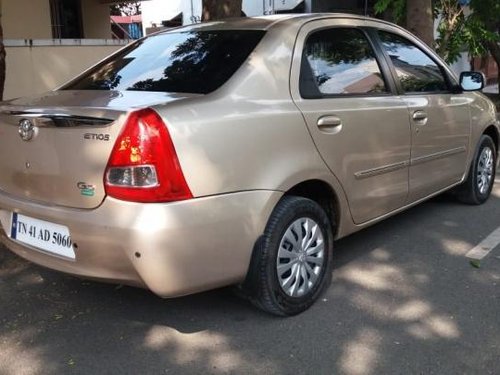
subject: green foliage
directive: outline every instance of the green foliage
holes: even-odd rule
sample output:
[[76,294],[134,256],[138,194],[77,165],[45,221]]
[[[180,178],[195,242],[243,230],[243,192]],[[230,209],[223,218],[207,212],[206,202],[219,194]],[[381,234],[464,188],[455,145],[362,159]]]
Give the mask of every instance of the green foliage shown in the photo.
[[464,45],[464,33],[467,28],[467,18],[464,13],[464,8],[455,0],[438,0],[434,2],[434,11],[435,17],[439,17],[440,21],[437,28],[438,36],[435,42],[436,50],[444,60],[450,63],[454,62],[460,57],[460,53],[465,51],[467,49]]
[[500,0],[472,0],[470,6],[474,13],[473,13],[472,17],[476,18],[480,22],[484,25],[485,28],[491,31],[496,29],[498,39],[498,29],[500,26]]
[[474,57],[479,56],[484,56],[488,54],[488,49],[485,42],[492,41],[499,41],[498,33],[493,32],[486,29],[484,24],[481,20],[474,16],[470,16],[467,21],[466,26],[462,31],[461,35],[463,39],[463,43],[468,46],[469,54]]
[[471,266],[473,266],[475,268],[480,268],[480,261],[478,260],[471,260],[470,262]]
[[500,0],[471,0],[471,8],[473,12],[468,18],[468,23],[470,35],[469,38],[473,38],[474,46],[478,52],[476,55],[485,55],[485,48],[476,45],[481,43],[496,42],[500,42]]
[[396,23],[400,23],[404,21],[406,13],[406,0],[377,0],[374,6],[375,14],[379,15],[385,12],[390,12],[391,17]]
[[[435,50],[449,63],[454,63],[459,57],[461,52],[467,51],[471,57],[485,56],[490,52],[491,42],[500,42],[499,30],[500,26],[500,0],[471,0],[470,7],[472,11],[468,15],[457,0],[434,0],[433,5],[434,16],[440,20],[437,28],[438,36],[435,42]],[[404,18],[406,11],[406,0],[377,0],[374,8],[377,15],[391,10],[395,21],[400,23]]]

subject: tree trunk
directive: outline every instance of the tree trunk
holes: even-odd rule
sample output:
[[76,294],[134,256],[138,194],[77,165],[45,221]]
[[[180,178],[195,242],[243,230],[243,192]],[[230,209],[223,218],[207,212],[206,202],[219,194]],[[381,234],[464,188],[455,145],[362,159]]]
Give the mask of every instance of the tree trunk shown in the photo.
[[497,73],[498,71],[497,77],[498,81],[497,82],[499,95],[500,93],[500,46],[497,42],[493,41],[489,41],[487,44],[488,49],[490,53],[495,61],[497,65]]
[[215,20],[232,17],[240,17],[242,10],[242,0],[203,0],[202,21],[208,21]]
[[407,16],[406,23],[407,29],[418,37],[428,45],[428,46],[433,47],[434,43],[434,37],[433,33],[434,27],[433,11],[432,6],[432,0],[407,0]]
[[4,88],[5,81],[6,65],[6,53],[3,41],[3,31],[1,22],[2,12],[2,1],[0,0],[0,101],[3,100]]

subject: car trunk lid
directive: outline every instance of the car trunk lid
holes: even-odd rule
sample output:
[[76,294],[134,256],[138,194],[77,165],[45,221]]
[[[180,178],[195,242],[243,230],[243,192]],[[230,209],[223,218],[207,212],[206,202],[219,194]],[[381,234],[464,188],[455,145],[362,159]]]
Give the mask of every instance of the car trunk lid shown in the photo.
[[103,179],[107,163],[115,141],[122,128],[128,113],[132,110],[184,99],[192,95],[140,92],[86,91],[63,91],[52,92],[37,97],[18,99],[0,105],[0,191],[17,198],[26,199],[43,204],[89,209],[99,206],[105,196]]

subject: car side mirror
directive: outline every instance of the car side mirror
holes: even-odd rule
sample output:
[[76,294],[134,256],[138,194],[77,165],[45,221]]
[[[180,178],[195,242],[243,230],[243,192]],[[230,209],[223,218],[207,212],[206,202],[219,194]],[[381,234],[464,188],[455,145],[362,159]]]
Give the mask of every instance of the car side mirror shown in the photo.
[[460,84],[461,88],[465,91],[477,91],[483,89],[485,85],[485,81],[483,73],[479,72],[469,71],[460,73]]

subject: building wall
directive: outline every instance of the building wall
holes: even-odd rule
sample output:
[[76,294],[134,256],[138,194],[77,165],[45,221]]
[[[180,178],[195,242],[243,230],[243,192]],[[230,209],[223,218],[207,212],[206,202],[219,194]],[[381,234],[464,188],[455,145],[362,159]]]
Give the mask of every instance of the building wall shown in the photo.
[[[5,0],[1,2],[2,4],[2,22],[5,39],[52,39],[51,18],[49,0]],[[111,37],[110,15],[109,4],[102,4],[97,0],[82,0],[82,17],[84,33],[84,38],[101,38],[106,39]]]
[[45,39],[52,38],[51,21],[50,8],[48,0],[5,0],[1,2],[2,10],[2,23],[5,39]]
[[464,52],[461,52],[459,56],[458,60],[452,64],[450,64],[450,66],[455,74],[459,76],[461,72],[471,70],[470,66],[470,62],[468,57],[468,53]]
[[4,98],[8,99],[41,93],[52,89],[67,81],[108,55],[122,47],[125,42],[111,40],[111,30],[109,5],[101,4],[99,0],[82,0],[82,19],[85,39],[81,40],[52,40],[50,0],[1,0],[2,22],[7,55],[6,62],[7,67]]
[[45,41],[45,45],[25,46],[8,46],[9,40],[6,47],[7,57],[6,62],[7,66],[4,99],[11,99],[16,97],[33,95],[51,90],[66,82],[105,57],[123,46],[117,41],[97,41],[83,45],[58,45],[54,42]]
[[[174,17],[182,11],[181,0],[150,0],[142,2],[142,10],[143,28],[145,29],[153,26],[151,24],[155,24],[160,27],[163,20],[168,20]],[[189,0],[186,0],[186,3],[189,3]]]
[[488,84],[500,83],[498,80],[498,70],[499,68],[496,63],[494,59],[490,56],[486,57],[480,58],[474,58],[474,70],[483,72],[486,78]]
[[84,38],[89,38],[96,39],[100,38],[105,39],[111,38],[110,11],[109,4],[102,4],[97,0],[82,0],[82,11]]

